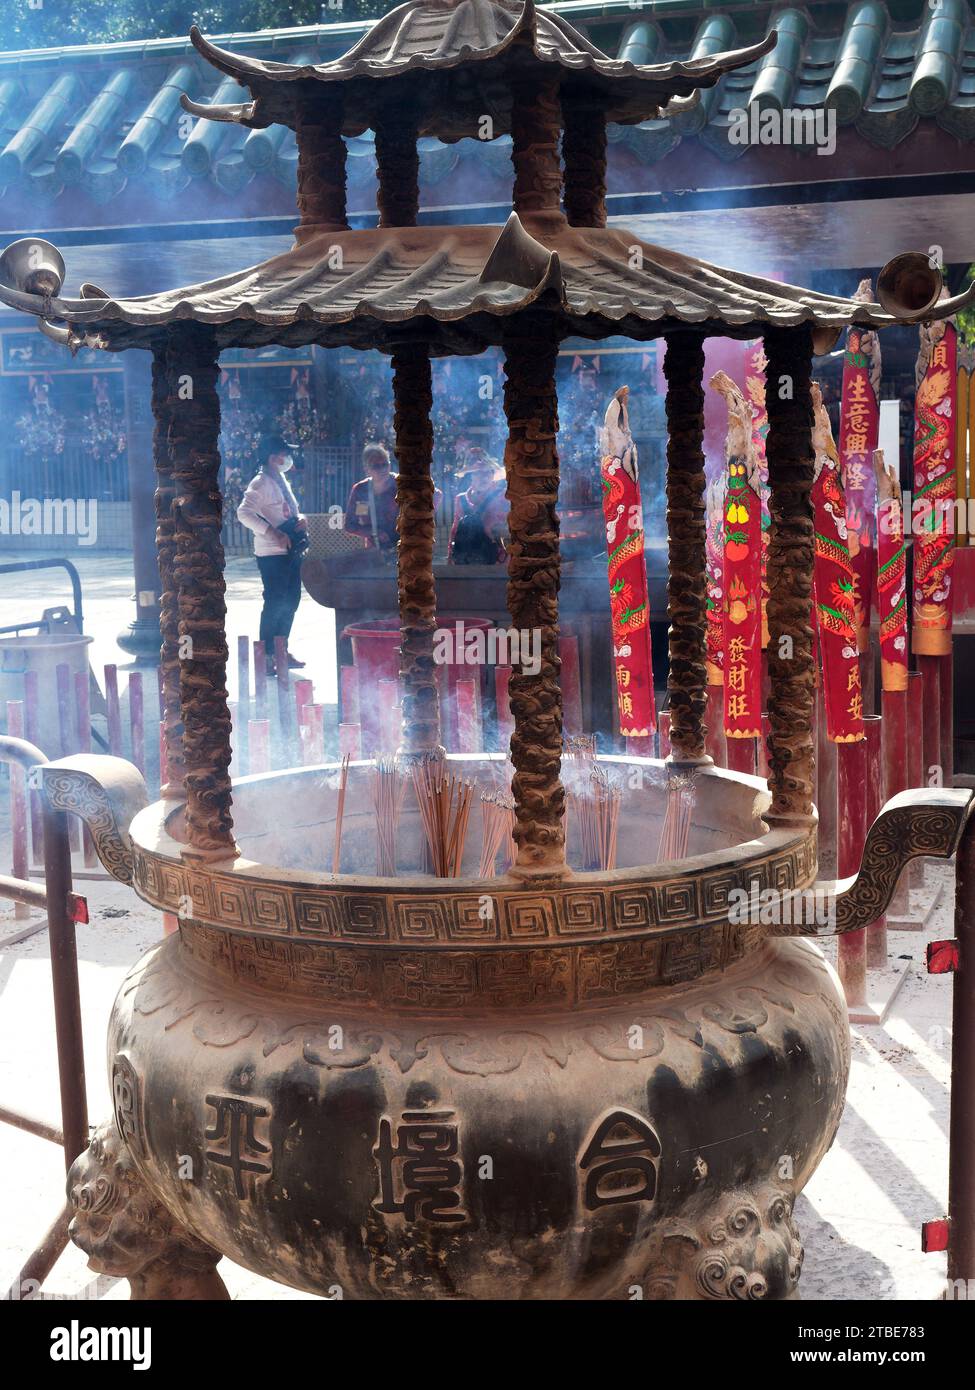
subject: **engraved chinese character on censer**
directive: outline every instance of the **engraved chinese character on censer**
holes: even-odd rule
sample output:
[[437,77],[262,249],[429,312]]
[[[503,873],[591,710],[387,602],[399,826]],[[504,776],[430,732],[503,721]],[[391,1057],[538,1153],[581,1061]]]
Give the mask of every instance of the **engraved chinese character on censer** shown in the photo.
[[380,1122],[378,1143],[374,1151],[379,1171],[380,1199],[374,1204],[377,1210],[389,1214],[402,1212],[410,1222],[420,1217],[433,1222],[454,1223],[466,1220],[460,1189],[463,1171],[459,1156],[458,1126],[452,1119],[454,1111],[404,1111],[397,1127],[394,1145],[392,1121],[384,1117]]
[[580,1168],[585,1175],[584,1204],[591,1210],[604,1206],[637,1201],[653,1201],[656,1193],[657,1161],[661,1153],[659,1138],[648,1122],[629,1111],[613,1110],[600,1121],[580,1158]]
[[244,1174],[266,1175],[271,1172],[271,1163],[260,1161],[260,1155],[271,1153],[271,1148],[255,1136],[255,1120],[270,1116],[270,1108],[236,1096],[206,1095],[205,1102],[215,1110],[212,1128],[205,1130],[205,1138],[222,1147],[205,1149],[205,1157],[212,1162],[229,1167],[233,1173],[237,1198],[244,1200],[248,1195],[244,1182]]

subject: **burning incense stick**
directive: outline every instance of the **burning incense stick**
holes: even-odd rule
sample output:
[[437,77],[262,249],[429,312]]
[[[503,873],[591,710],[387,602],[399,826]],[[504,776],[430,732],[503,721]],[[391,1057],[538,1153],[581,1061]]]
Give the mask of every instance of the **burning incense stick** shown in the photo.
[[684,774],[671,774],[667,784],[665,813],[657,861],[666,862],[683,858],[687,853],[693,808],[695,801],[694,777]]
[[413,782],[434,875],[441,877],[455,877],[459,874],[465,844],[474,784],[447,772],[442,758],[428,758],[412,765]]
[[377,832],[377,874],[381,876],[396,876],[396,843],[397,829],[405,793],[405,780],[397,768],[395,758],[381,755],[376,761],[373,771],[373,798],[376,816]]
[[621,790],[610,783],[605,771],[594,764],[580,791],[567,791],[567,798],[579,828],[583,871],[607,870],[615,867],[616,860],[618,823],[621,800]]
[[349,756],[347,753],[342,759],[336,812],[334,846],[333,851],[332,873],[336,874],[340,872],[341,842],[342,826],[346,791],[348,776]]
[[494,877],[496,873],[496,862],[499,851],[503,850],[505,855],[502,871],[507,871],[513,861],[515,848],[512,836],[515,822],[513,799],[503,792],[481,794],[482,828],[482,845],[478,877]]

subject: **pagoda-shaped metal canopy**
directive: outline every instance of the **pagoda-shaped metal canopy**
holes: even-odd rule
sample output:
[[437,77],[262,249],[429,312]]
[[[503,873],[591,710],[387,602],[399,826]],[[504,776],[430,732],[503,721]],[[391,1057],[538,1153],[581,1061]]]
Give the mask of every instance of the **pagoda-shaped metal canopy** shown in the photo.
[[[880,275],[877,304],[829,296],[707,264],[606,225],[606,122],[637,120],[769,51],[775,34],[753,49],[655,68],[610,60],[561,19],[527,4],[490,0],[408,0],[335,63],[302,67],[237,58],[193,37],[205,56],[252,92],[252,102],[233,108],[193,108],[198,114],[255,125],[294,123],[298,148],[296,245],[281,256],[202,284],[129,299],[86,284],[75,299],[61,296],[65,265],[55,247],[28,237],[0,256],[0,302],[35,315],[44,330],[72,347],[151,348],[166,741],[171,793],[185,793],[186,855],[218,859],[233,854],[221,524],[218,375],[222,349],[271,343],[377,348],[392,355],[399,544],[398,563],[403,758],[441,754],[434,636],[436,617],[431,356],[503,347],[509,518],[507,609],[514,629],[541,634],[538,670],[512,670],[509,686],[518,875],[565,875],[558,591],[560,580],[557,361],[560,342],[568,336],[666,338],[669,697],[673,760],[686,768],[706,762],[706,544],[704,494],[704,339],[714,335],[763,338],[770,380],[790,387],[767,392],[771,536],[769,551],[769,820],[809,821],[812,805],[814,659],[809,618],[814,552],[810,496],[813,480],[811,372],[813,353],[830,348],[848,323],[875,327],[947,317],[975,297],[975,286],[953,300],[939,300],[942,276],[920,252],[895,258]],[[419,227],[419,136],[500,135],[512,135],[512,213],[505,227]],[[351,231],[346,214],[345,137],[369,126],[376,133],[378,228]],[[490,131],[470,124],[493,111]]]
[[450,142],[465,137],[484,138],[484,117],[491,116],[494,136],[511,133],[511,81],[557,74],[560,93],[600,103],[608,120],[627,125],[656,117],[672,98],[696,98],[697,90],[714,86],[724,75],[759,59],[776,45],[774,30],[758,44],[697,59],[646,65],[610,58],[557,14],[539,10],[530,0],[409,0],[381,19],[341,58],[322,64],[292,64],[261,60],[228,52],[207,41],[194,26],[191,41],[206,60],[251,92],[252,102],[209,107],[184,98],[183,107],[197,116],[260,127],[278,123],[296,126],[296,104],[318,84],[320,92],[341,83],[344,101],[343,133],[356,136],[372,125],[379,79],[390,99],[409,102],[418,115],[419,133]]

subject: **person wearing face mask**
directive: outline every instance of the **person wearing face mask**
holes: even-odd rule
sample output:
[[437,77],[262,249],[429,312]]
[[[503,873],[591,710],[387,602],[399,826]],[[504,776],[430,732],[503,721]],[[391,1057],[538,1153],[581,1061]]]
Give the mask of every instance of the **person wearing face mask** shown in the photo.
[[398,537],[396,528],[398,512],[396,493],[396,477],[392,470],[389,452],[381,443],[368,443],[363,450],[363,464],[368,476],[353,484],[347,503],[344,529],[363,538],[368,548],[388,550],[396,546]]
[[[268,675],[276,675],[275,638],[283,637],[287,643],[301,596],[301,561],[308,546],[306,518],[302,515],[287,476],[294,465],[292,445],[280,435],[271,435],[266,442],[264,452],[265,462],[250,483],[237,510],[238,520],[253,532],[255,555],[263,586],[263,605],[260,623],[260,638],[265,647]],[[287,651],[288,668],[302,668],[305,664]]]

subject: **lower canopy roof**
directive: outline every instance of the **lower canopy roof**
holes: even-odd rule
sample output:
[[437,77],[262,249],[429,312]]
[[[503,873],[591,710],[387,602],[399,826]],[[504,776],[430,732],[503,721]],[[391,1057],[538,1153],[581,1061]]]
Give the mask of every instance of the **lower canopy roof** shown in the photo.
[[[555,316],[558,334],[595,339],[618,335],[645,341],[679,329],[694,329],[703,336],[758,337],[770,327],[812,326],[815,351],[827,351],[849,323],[880,327],[902,322],[876,304],[828,295],[729,270],[642,241],[624,230],[575,228],[558,219],[531,219],[531,232],[514,213],[505,226],[426,227],[324,232],[262,263],[201,284],[137,297],[115,299],[96,286],[84,285],[79,298],[45,298],[0,284],[0,302],[38,316],[45,330],[75,348],[85,343],[114,351],[159,343],[172,325],[189,321],[212,327],[217,348],[308,344],[392,351],[405,342],[426,341],[433,355],[476,353],[503,340],[505,320],[527,310]],[[963,295],[941,303],[924,317],[944,318],[975,296],[975,284]]]

